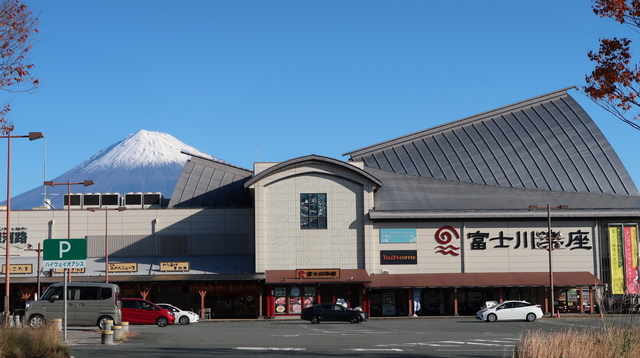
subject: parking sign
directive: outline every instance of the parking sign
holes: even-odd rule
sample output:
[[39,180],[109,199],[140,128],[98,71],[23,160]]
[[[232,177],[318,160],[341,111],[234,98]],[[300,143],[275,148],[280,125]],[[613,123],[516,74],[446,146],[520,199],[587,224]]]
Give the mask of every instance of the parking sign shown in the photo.
[[43,261],[45,269],[68,268],[82,268],[86,267],[87,246],[86,239],[46,239],[43,243]]

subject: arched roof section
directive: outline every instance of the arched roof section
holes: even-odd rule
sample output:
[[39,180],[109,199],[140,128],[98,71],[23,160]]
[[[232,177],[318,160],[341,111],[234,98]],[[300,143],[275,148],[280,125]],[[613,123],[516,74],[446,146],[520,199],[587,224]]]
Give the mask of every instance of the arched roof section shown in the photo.
[[414,176],[501,187],[584,193],[624,195],[640,195],[625,167],[604,135],[586,112],[566,91],[574,87],[561,90],[469,117],[349,152],[350,160],[364,163],[365,167]]
[[323,166],[334,167],[340,170],[332,171],[335,175],[336,174],[343,170],[353,173],[356,177],[360,177],[368,181],[373,183],[375,187],[381,187],[383,182],[371,174],[351,164],[342,161],[327,157],[315,155],[309,155],[288,160],[284,162],[275,165],[261,172],[245,182],[244,184],[245,188],[249,188],[258,182],[276,174],[300,167],[311,166]]

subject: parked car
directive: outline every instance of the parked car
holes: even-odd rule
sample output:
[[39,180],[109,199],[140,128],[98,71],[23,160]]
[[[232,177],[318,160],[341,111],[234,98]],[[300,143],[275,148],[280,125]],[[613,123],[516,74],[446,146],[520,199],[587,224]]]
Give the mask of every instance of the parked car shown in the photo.
[[326,303],[316,305],[302,309],[301,315],[301,319],[309,321],[314,324],[320,323],[322,321],[343,321],[353,323],[360,323],[368,320],[368,315],[364,312],[360,310],[346,308],[339,304]]
[[488,322],[494,322],[498,320],[523,320],[531,322],[535,321],[537,318],[541,318],[543,315],[540,305],[535,305],[525,301],[507,301],[494,305],[489,305],[489,304],[476,313],[476,318]]
[[166,303],[157,303],[158,306],[162,308],[170,311],[174,313],[175,319],[178,322],[182,325],[186,325],[190,323],[195,323],[199,322],[199,316],[195,312],[182,310],[170,304]]
[[[89,326],[96,325],[103,330],[106,321],[110,320],[114,323],[121,321],[121,315],[119,294],[120,290],[118,285],[106,283],[90,283],[74,282],[67,285],[67,321],[69,325],[78,326]],[[25,316],[30,327],[39,327],[55,319],[64,319],[64,283],[60,282],[51,284],[43,294],[40,300],[28,301],[25,307]]]
[[162,308],[151,302],[143,299],[133,298],[121,298],[122,306],[122,321],[132,324],[156,324],[160,327],[164,327],[175,322],[175,316],[173,312]]

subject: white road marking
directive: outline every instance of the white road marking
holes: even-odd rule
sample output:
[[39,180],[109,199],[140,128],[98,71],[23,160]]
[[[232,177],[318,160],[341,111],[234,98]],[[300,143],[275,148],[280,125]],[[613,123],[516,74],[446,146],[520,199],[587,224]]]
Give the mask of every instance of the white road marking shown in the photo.
[[303,348],[289,348],[269,347],[236,347],[233,349],[240,350],[263,351],[304,351],[307,349]]
[[381,349],[377,349],[357,348],[352,348],[350,349],[346,349],[344,350],[363,352],[385,352],[389,351],[400,352],[401,352],[405,351],[399,348]]

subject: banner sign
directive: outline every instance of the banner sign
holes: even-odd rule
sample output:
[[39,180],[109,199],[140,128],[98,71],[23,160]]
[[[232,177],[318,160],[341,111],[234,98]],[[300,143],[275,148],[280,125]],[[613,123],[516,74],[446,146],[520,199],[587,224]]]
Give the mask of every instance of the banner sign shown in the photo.
[[638,261],[637,238],[637,228],[634,226],[623,226],[624,252],[625,277],[626,293],[629,294],[639,294],[638,279]]
[[622,226],[609,226],[609,245],[610,251],[611,273],[611,294],[625,294],[625,287],[623,259],[622,232]]

